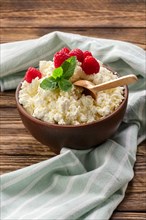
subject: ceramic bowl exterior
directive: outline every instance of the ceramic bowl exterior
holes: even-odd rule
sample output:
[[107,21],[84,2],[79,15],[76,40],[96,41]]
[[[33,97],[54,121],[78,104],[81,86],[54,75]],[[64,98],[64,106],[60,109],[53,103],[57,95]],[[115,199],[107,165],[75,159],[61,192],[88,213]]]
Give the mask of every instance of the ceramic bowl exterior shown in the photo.
[[87,124],[79,125],[60,125],[48,123],[35,118],[26,112],[22,105],[20,105],[18,98],[19,91],[21,87],[21,82],[16,91],[16,104],[21,118],[24,125],[34,138],[43,144],[46,145],[55,152],[59,153],[62,147],[65,147],[82,150],[91,148],[92,147],[96,147],[100,144],[105,141],[109,138],[115,133],[123,119],[126,110],[128,97],[128,88],[129,87],[125,86],[124,93],[125,98],[117,109],[113,113],[106,117],[95,122]]

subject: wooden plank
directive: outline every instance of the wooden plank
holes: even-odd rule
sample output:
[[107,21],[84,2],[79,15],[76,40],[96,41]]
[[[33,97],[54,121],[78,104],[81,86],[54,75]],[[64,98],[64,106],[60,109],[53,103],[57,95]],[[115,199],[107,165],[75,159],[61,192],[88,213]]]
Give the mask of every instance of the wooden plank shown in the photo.
[[31,156],[24,155],[24,156],[15,157],[5,156],[5,160],[3,162],[3,156],[0,156],[1,163],[2,163],[1,167],[1,171],[0,173],[1,175],[5,173],[6,173],[20,169],[24,168],[31,165],[41,162],[48,159],[52,157],[51,155],[47,156],[42,156],[38,157],[34,156],[31,155]]
[[8,91],[6,92],[0,92],[0,105],[1,109],[3,107],[11,107],[9,108],[13,107],[16,107],[15,95],[15,91]]
[[[126,193],[126,194],[124,199],[117,208],[118,211],[134,211],[141,212],[146,210],[146,195],[145,190],[143,193],[142,191],[138,193],[132,192],[130,193]],[[132,188],[133,187],[128,187],[129,192]],[[133,183],[134,185],[134,180]],[[144,173],[143,174],[144,176]],[[142,187],[142,184],[141,185]],[[140,190],[140,187],[139,188]]]
[[[118,14],[113,11],[105,11],[101,12],[100,10],[96,10],[94,13],[91,11],[75,11],[71,10],[66,14],[65,10],[58,11],[57,16],[54,20],[52,18],[56,12],[56,10],[51,10],[47,9],[44,11],[31,11],[30,15],[27,11],[11,11],[1,12],[1,21],[2,27],[36,27],[40,26],[43,27],[51,27],[58,28],[58,24],[60,23],[59,27],[87,27],[85,28],[92,27],[144,27],[145,25],[144,17],[145,15],[140,12],[134,13],[130,11],[131,12],[125,12],[119,11]],[[77,21],[80,20],[80,23]]]
[[[17,157],[17,158],[25,155],[28,156],[34,156],[38,157],[43,156],[49,157],[50,156],[55,156],[55,154],[51,151],[50,150],[47,146],[41,144],[34,139],[33,138],[31,139],[30,137],[30,142],[27,138],[27,140],[22,142],[22,140],[20,143],[16,142],[16,143],[14,142],[10,144],[9,142],[9,144],[5,142],[1,145],[0,154],[4,156]],[[5,160],[4,158],[3,160]]]
[[110,220],[146,220],[146,213],[136,212],[121,212],[115,211],[117,212],[114,212]]
[[53,5],[51,0],[45,1],[19,1],[15,0],[11,1],[3,1],[1,7],[1,27],[40,27],[51,27],[55,28],[62,27],[145,27],[145,0],[137,1],[130,1],[126,0],[124,4],[122,1],[112,1],[112,2],[105,0],[101,1],[91,0],[90,1],[84,0],[82,1],[74,0],[74,2],[68,2],[68,0],[64,0],[62,4],[58,1],[53,1]]
[[2,28],[1,39],[1,43],[17,41],[37,38],[54,31],[60,31],[70,33],[78,34],[91,37],[119,40],[126,41],[137,45],[145,49],[146,48],[145,41],[145,29],[143,28],[80,28],[75,28],[77,27],[71,28],[40,28],[27,28],[23,27],[21,28],[15,27],[17,28]]
[[111,0],[113,1],[106,0],[102,0],[102,2],[97,0],[84,0],[80,1],[76,0],[72,1],[64,0],[52,0],[42,0],[43,1],[37,0],[27,0],[23,1],[13,0],[6,0],[1,2],[1,10],[10,10],[14,9],[19,11],[26,10],[30,11],[31,10],[35,10],[39,9],[44,11],[47,8],[51,10],[64,10],[68,11],[72,9],[73,10],[94,10],[98,9],[102,10],[106,9],[108,11],[115,11],[119,10],[128,11],[134,11],[132,12],[142,11],[142,13],[145,9],[144,8],[145,4],[145,0],[139,0],[141,1],[135,0],[130,1],[128,0]]

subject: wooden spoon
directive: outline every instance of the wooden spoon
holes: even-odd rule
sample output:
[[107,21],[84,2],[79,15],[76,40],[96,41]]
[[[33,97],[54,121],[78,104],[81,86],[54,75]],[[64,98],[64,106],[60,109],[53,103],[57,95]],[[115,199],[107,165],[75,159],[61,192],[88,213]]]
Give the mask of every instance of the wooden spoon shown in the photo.
[[136,76],[133,74],[128,74],[130,75],[123,76],[119,78],[106,82],[101,84],[95,85],[91,82],[87,80],[79,80],[75,82],[74,81],[74,85],[85,88],[87,90],[88,90],[90,95],[91,95],[95,100],[97,96],[97,92],[102,91],[108,89],[114,88],[120,86],[126,85],[136,82],[138,80]]

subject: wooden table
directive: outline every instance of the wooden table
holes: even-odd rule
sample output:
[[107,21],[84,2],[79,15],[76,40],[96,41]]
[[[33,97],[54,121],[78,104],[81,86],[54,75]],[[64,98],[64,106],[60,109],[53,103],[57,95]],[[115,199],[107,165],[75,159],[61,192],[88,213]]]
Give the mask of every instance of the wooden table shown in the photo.
[[[1,43],[30,39],[39,37],[56,30],[61,31],[96,37],[128,41],[146,49],[145,34],[145,0],[104,0],[100,1],[98,0],[52,0],[27,0],[23,1],[15,0],[6,0],[1,2]],[[55,154],[46,147],[37,142],[25,129],[21,121],[16,108],[14,95],[15,91],[8,91],[1,94],[0,104],[1,108],[1,125],[0,129],[1,141],[1,174],[31,165],[55,156]],[[144,157],[146,153],[145,149],[146,141],[145,141],[138,146],[137,159],[134,169],[135,175],[133,179],[129,184],[124,200],[122,202],[113,213],[112,220],[142,220],[146,219],[145,211],[146,207],[146,181],[145,176],[146,165]]]

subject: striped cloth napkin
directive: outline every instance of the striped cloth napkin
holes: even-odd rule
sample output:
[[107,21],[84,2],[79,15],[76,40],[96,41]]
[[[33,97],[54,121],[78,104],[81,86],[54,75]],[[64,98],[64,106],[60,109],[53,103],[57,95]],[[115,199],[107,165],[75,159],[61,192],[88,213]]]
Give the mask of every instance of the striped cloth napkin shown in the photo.
[[1,61],[1,91],[15,88],[23,76],[26,69],[30,66],[38,66],[39,60],[48,60],[52,59],[54,53],[65,46],[72,48],[78,47],[84,50],[91,50],[92,54],[104,63],[109,65],[116,71],[122,75],[132,73],[136,74],[139,80],[136,84],[129,86],[130,92],[127,110],[124,119],[115,135],[96,148],[82,151],[78,150],[72,150],[64,146],[59,156],[57,156],[42,162],[1,176],[1,220],[31,220],[35,219],[48,220],[106,220],[110,218],[114,210],[124,197],[128,183],[134,176],[133,168],[136,158],[137,145],[146,138],[145,95],[146,97],[145,82],[145,51],[137,46],[124,42],[95,38],[60,32],[56,31],[46,35],[38,39],[9,43],[1,45],[1,50],[2,54]]

